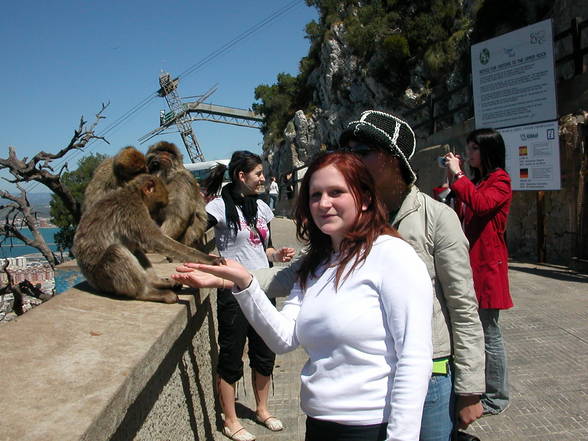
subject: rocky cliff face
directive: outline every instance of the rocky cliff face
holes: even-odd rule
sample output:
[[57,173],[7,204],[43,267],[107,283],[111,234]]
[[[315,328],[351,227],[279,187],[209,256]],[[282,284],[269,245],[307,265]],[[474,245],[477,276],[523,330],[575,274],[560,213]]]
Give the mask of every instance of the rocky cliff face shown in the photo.
[[[309,77],[308,82],[314,91],[314,109],[310,114],[299,110],[288,124],[284,132],[284,140],[278,144],[264,144],[264,157],[269,175],[279,176],[303,164],[318,151],[337,144],[339,135],[346,124],[360,115],[361,111],[371,108],[376,108],[399,115],[422,103],[431,92],[422,81],[422,65],[417,65],[411,73],[411,87],[406,89],[400,97],[394,95],[375,78],[369,75],[369,64],[378,61],[374,59],[367,62],[354,56],[345,41],[345,30],[342,24],[337,24],[330,29],[329,38],[324,41],[320,49],[320,61],[317,67]],[[588,19],[588,3],[571,0],[555,0],[551,13],[554,20],[554,33],[569,28],[571,19],[578,16]],[[478,9],[480,3],[475,0],[463,0],[463,9],[472,19]],[[447,85],[450,89],[462,83],[461,75],[457,71],[447,76]],[[392,76],[403,66],[390,66],[390,75]],[[451,107],[462,101],[465,97],[455,96]],[[564,50],[563,46],[556,46],[556,50]],[[534,0],[527,0],[531,6]]]
[[[313,101],[316,105],[311,114],[299,110],[288,124],[284,132],[284,140],[278,144],[264,144],[264,157],[269,175],[281,176],[285,173],[303,164],[318,151],[337,144],[339,135],[344,126],[350,121],[358,117],[363,110],[374,108],[399,114],[422,103],[424,97],[430,92],[420,79],[418,65],[411,79],[412,88],[408,88],[400,98],[396,96],[376,79],[368,74],[370,63],[376,63],[376,56],[367,63],[355,56],[345,42],[345,30],[343,24],[337,24],[330,29],[330,37],[323,42],[320,51],[320,61],[317,67],[309,77],[308,82],[314,91]],[[402,66],[390,66],[390,75],[393,76]]]

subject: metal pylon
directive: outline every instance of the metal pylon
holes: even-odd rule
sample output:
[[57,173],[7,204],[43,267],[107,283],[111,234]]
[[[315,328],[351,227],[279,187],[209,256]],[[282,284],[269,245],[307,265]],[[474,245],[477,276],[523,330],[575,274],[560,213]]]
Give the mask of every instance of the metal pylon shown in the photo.
[[159,91],[159,95],[165,98],[172,113],[170,118],[174,118],[174,122],[177,126],[190,158],[191,162],[204,161],[204,156],[201,150],[197,139],[192,129],[191,123],[191,119],[184,106],[177,92],[177,88],[179,80],[178,77],[172,80],[170,74],[166,72],[162,72],[159,77],[159,81],[161,88]]

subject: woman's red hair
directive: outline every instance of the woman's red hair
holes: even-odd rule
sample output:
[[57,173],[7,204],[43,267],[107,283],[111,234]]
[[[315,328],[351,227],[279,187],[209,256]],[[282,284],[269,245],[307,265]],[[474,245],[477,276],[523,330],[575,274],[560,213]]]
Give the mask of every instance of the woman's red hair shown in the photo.
[[[377,194],[374,181],[368,169],[356,155],[348,153],[336,152],[318,154],[310,164],[302,181],[301,186],[294,213],[298,238],[308,243],[308,252],[304,257],[298,273],[300,284],[304,288],[309,277],[316,275],[317,268],[329,259],[332,251],[331,238],[322,232],[314,222],[311,215],[309,201],[310,180],[313,174],[318,170],[328,166],[333,166],[342,174],[358,208],[358,215],[353,225],[342,241],[339,252],[340,256],[337,267],[335,284],[336,288],[343,276],[343,281],[359,264],[365,260],[371,249],[375,240],[381,235],[400,237],[396,229],[388,225],[386,209]],[[343,273],[347,264],[352,261],[354,262],[344,278]],[[364,211],[360,211],[362,204],[366,204],[368,208]]]

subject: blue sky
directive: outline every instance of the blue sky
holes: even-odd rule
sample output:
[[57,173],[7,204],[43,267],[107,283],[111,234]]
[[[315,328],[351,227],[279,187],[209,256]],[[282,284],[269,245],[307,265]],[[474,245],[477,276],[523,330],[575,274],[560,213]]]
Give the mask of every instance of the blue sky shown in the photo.
[[[22,0],[17,2],[5,2],[0,19],[0,45],[3,61],[0,76],[2,87],[0,91],[0,157],[8,157],[8,146],[14,146],[19,157],[31,156],[41,150],[56,152],[68,143],[82,115],[91,123],[102,103],[110,103],[97,130],[98,134],[104,133],[110,144],[95,141],[86,151],[112,155],[125,145],[134,145],[144,151],[151,143],[161,140],[176,142],[188,163],[188,156],[179,135],[175,133],[157,137],[140,146],[137,139],[159,125],[159,111],[168,107],[163,98],[156,98],[130,118],[111,128],[121,117],[156,91],[161,69],[176,76],[196,65],[207,57],[279,10],[294,3],[290,0],[233,0],[201,1],[105,0],[101,1],[75,0],[36,1]],[[254,88],[260,84],[273,84],[279,72],[297,74],[299,60],[308,53],[309,42],[304,36],[304,26],[317,16],[317,12],[300,0],[292,8],[249,37],[240,41],[229,50],[181,79],[179,92],[182,97],[201,95],[217,84],[219,88],[206,102],[240,108],[249,108],[254,101]],[[246,149],[261,153],[262,136],[258,130],[208,122],[194,122],[193,127],[207,160],[226,158],[233,150]],[[65,157],[71,169],[76,169],[78,160],[85,154],[72,152]],[[13,186],[0,180],[0,189],[14,190]],[[34,192],[47,191],[43,185],[34,185]]]

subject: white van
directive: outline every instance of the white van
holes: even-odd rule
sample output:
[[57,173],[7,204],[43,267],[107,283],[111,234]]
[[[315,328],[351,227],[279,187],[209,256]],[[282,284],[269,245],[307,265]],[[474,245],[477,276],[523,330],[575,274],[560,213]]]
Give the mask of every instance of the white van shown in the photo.
[[[218,159],[220,160],[207,161],[203,162],[191,163],[184,164],[185,168],[192,173],[201,186],[203,182],[209,175],[212,169],[220,163],[228,166],[230,159]],[[230,182],[228,173],[228,169],[227,169],[223,178],[222,186],[223,186]]]

